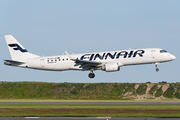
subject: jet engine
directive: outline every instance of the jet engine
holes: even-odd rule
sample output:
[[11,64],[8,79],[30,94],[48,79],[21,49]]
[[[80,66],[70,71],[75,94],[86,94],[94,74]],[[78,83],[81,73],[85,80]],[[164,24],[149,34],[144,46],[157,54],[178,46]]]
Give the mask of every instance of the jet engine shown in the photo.
[[119,68],[118,63],[108,63],[104,65],[103,65],[101,69],[104,71],[109,72],[119,71],[120,70],[120,66]]

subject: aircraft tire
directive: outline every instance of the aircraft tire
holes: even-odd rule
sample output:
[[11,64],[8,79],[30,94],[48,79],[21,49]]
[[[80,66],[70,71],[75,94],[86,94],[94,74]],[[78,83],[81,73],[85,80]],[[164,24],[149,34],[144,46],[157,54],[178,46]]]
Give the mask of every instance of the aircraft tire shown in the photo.
[[156,68],[157,73],[159,70],[159,68]]
[[89,73],[88,77],[89,75],[89,78],[94,78],[95,76],[95,74],[93,73]]

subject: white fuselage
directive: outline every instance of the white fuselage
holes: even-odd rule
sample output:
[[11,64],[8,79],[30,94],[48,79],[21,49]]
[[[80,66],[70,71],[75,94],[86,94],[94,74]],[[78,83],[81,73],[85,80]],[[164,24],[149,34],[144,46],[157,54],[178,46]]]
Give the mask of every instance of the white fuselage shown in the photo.
[[[166,52],[162,52],[161,53],[162,49],[156,48],[148,48],[146,49],[140,49],[124,50],[118,51],[98,52],[91,53],[77,54],[72,54],[71,57],[72,57],[79,60],[90,61],[102,62],[103,64],[112,63],[117,63],[119,67],[123,66],[134,65],[145,64],[158,63],[171,61],[175,59],[176,57],[169,53],[165,51]],[[70,60],[71,59],[67,56],[69,55],[59,55],[57,56],[39,57],[35,58],[25,59],[18,60],[26,63],[24,64],[18,65],[18,67],[25,67],[34,69],[47,70],[56,71],[75,70],[81,70],[83,69],[79,66],[78,65],[76,66],[74,61]],[[95,69],[93,70],[98,70],[98,66],[97,69]]]

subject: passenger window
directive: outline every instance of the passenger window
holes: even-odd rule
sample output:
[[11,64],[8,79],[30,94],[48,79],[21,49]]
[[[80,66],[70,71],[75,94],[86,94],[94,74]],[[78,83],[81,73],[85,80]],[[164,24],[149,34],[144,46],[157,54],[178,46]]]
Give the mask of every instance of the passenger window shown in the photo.
[[65,59],[68,60],[68,59],[69,58]]

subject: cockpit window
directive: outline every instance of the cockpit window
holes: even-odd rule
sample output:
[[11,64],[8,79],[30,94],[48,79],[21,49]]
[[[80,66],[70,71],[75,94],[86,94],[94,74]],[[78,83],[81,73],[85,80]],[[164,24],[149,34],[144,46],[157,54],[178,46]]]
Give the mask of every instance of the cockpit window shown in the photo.
[[168,51],[164,50],[160,50],[160,53],[166,53]]

